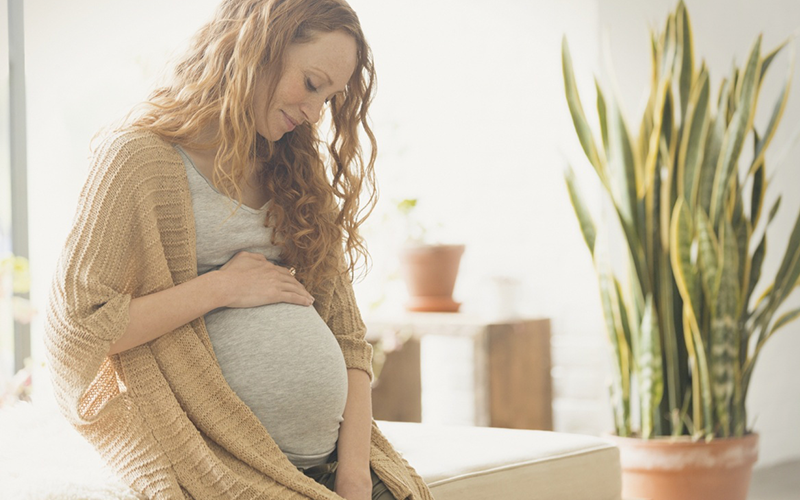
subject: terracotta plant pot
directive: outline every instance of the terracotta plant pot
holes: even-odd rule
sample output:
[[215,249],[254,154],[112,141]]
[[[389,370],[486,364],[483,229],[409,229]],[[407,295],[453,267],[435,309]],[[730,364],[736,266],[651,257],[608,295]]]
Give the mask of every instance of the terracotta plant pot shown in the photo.
[[412,311],[435,312],[457,312],[461,304],[453,300],[452,296],[457,276],[461,258],[465,249],[465,245],[416,245],[404,247],[401,253],[401,269],[410,297],[405,309]]
[[692,442],[688,437],[675,439],[669,438],[659,438],[648,440],[610,436],[620,449],[622,473],[623,498],[633,498],[645,500],[746,500],[753,466],[758,457],[758,434],[750,434],[740,438],[715,439],[708,443],[704,441]]

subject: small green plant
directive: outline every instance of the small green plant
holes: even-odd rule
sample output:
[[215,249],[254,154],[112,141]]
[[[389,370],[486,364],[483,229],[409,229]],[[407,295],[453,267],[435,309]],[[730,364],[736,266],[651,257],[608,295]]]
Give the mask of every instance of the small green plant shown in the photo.
[[418,203],[418,199],[414,198],[404,199],[397,203],[397,210],[403,219],[407,243],[414,244],[421,244],[425,241],[427,232],[426,228],[417,216],[418,211],[417,207]]
[[[18,295],[28,293],[30,289],[30,282],[29,263],[27,259],[23,257],[16,256],[12,254],[8,254],[0,259],[0,301],[7,300],[11,300],[14,319],[21,323],[29,323],[36,311],[32,308],[29,300]],[[9,281],[11,286],[8,287]]]
[[[762,275],[769,226],[778,211],[780,196],[765,217],[763,205],[768,182],[765,154],[773,138],[788,98],[789,76],[773,103],[769,122],[757,128],[753,120],[765,72],[786,43],[761,56],[761,35],[756,39],[745,62],[722,81],[716,100],[712,96],[709,73],[704,62],[696,69],[689,16],[683,1],[669,16],[663,33],[651,33],[652,76],[649,99],[634,139],[615,99],[607,99],[596,80],[601,142],[596,141],[580,102],[566,37],[561,50],[567,101],[581,146],[609,196],[625,239],[627,279],[617,279],[605,251],[606,228],[597,227],[583,202],[571,168],[566,175],[569,194],[597,272],[606,327],[614,356],[611,396],[617,435],[643,437],[689,434],[696,438],[743,436],[747,431],[745,400],[755,364],[764,344],[780,329],[800,316],[799,308],[776,317],[776,311],[800,282],[800,216],[795,225],[778,271],[759,298],[752,295]],[[753,152],[751,159],[741,159],[746,137],[752,136]],[[638,430],[632,420],[633,413],[639,416]]]

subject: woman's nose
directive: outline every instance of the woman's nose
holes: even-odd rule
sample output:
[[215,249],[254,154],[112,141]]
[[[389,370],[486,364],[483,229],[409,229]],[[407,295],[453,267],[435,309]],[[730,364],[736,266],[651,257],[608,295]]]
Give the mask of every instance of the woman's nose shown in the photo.
[[309,123],[314,124],[319,120],[324,102],[320,99],[308,99],[301,108],[304,115],[306,119]]

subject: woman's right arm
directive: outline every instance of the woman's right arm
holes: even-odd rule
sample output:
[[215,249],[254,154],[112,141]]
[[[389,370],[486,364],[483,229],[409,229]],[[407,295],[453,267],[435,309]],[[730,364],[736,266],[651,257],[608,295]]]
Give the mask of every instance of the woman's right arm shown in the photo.
[[174,287],[151,294],[132,299],[129,308],[130,321],[124,334],[111,346],[108,354],[113,355],[148,342],[197,318],[218,307],[223,307],[225,298],[220,287],[220,271],[212,271]]
[[209,272],[176,286],[151,294],[132,299],[129,308],[129,322],[125,333],[111,345],[108,355],[113,355],[153,340],[219,307],[252,307],[280,302],[284,302],[307,306],[313,303],[312,297],[287,269],[273,264],[262,255],[243,251],[238,253],[218,270]]

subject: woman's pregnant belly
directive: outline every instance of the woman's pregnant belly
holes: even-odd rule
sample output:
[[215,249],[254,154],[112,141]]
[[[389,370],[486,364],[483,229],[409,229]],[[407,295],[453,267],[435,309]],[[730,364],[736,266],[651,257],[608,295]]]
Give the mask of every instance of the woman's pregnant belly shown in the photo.
[[306,467],[323,463],[335,446],[347,396],[347,374],[342,352],[333,334],[313,307],[280,303],[251,308],[221,308],[206,314],[205,320],[212,344],[226,381],[245,404],[249,406],[281,449],[295,466]]

